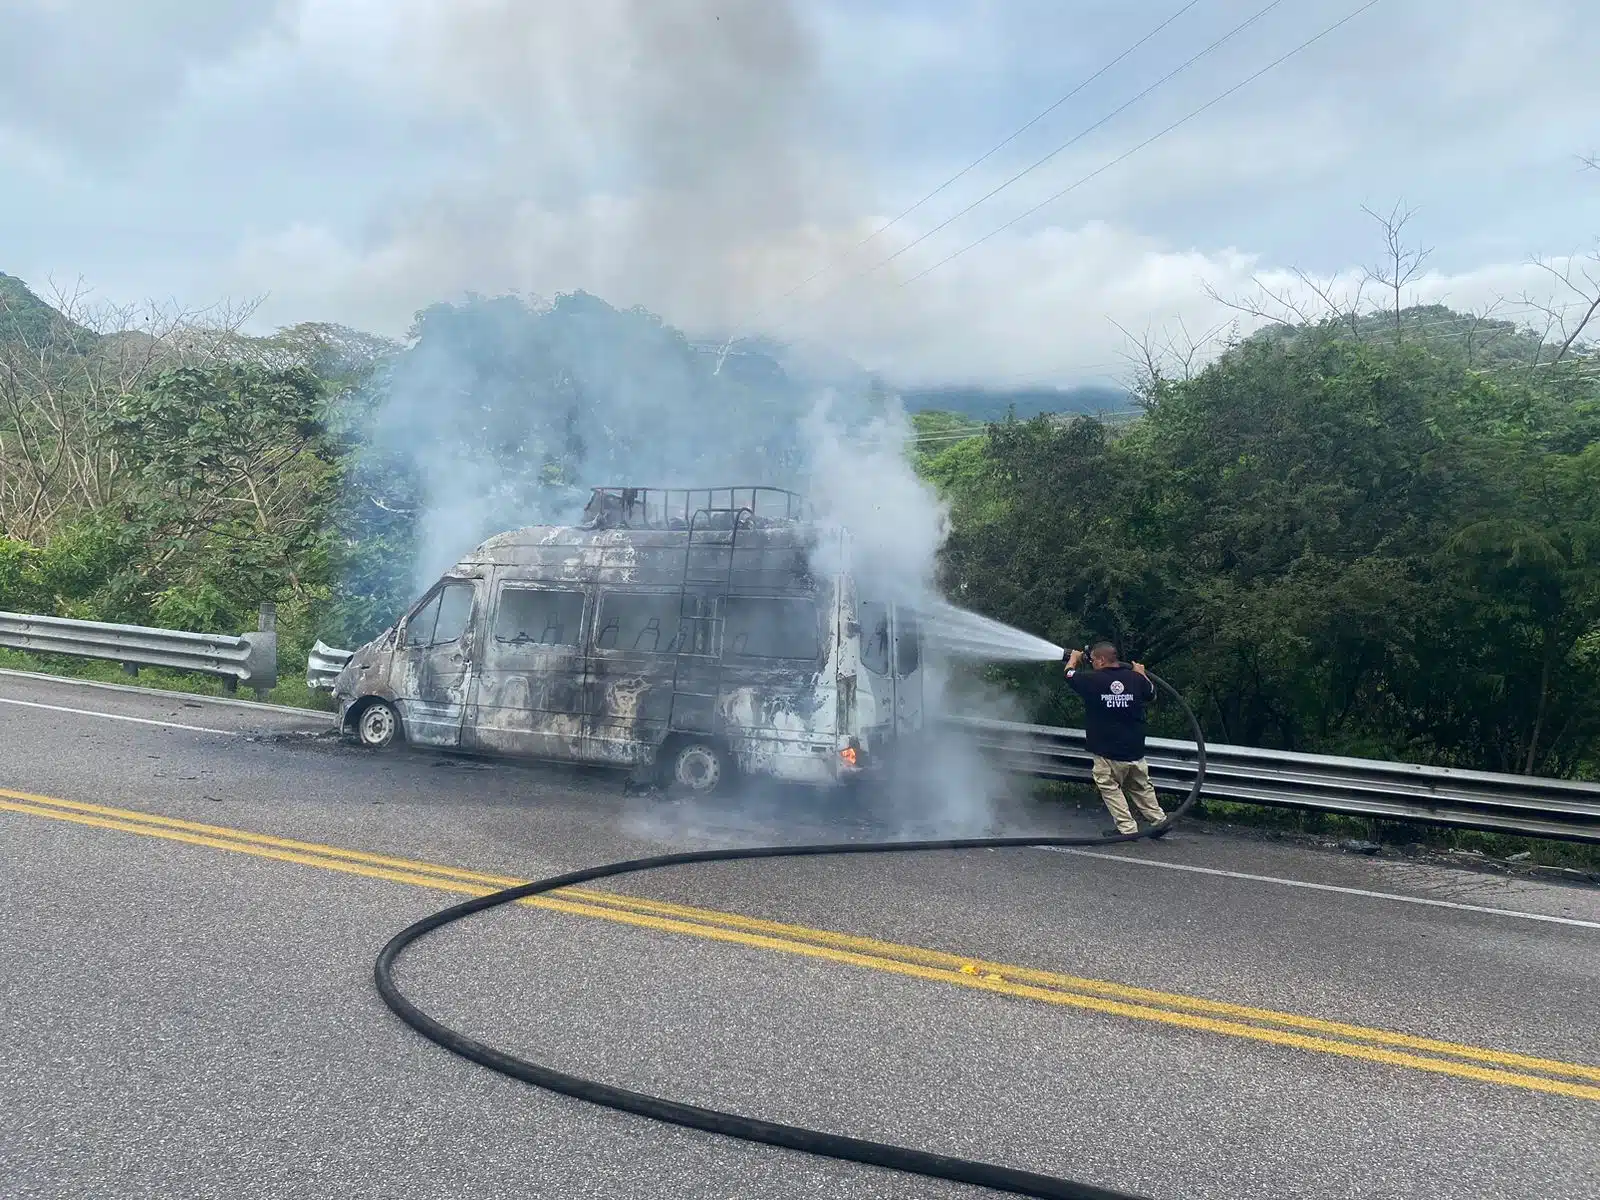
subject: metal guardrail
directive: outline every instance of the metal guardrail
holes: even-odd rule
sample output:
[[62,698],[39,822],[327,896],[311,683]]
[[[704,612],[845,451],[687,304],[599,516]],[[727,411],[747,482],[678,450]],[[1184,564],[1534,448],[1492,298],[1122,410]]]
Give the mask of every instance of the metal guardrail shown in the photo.
[[315,643],[308,660],[306,680],[308,687],[314,690],[331,690],[337,677],[352,656],[352,651],[329,647],[319,640]]
[[[1433,767],[1387,761],[1296,753],[1208,743],[1204,797],[1549,838],[1600,842],[1600,784]],[[1044,778],[1090,782],[1092,762],[1082,730],[967,717],[945,717],[940,724],[972,735],[978,747],[1012,772]],[[1191,742],[1151,737],[1146,745],[1153,784],[1161,791],[1185,793],[1194,782],[1197,747]],[[307,684],[314,689],[330,689],[352,653],[317,642],[308,661]]]
[[261,694],[277,685],[277,638],[274,606],[263,604],[258,631],[235,636],[86,621],[0,611],[0,646],[29,652],[66,655],[119,662],[133,675],[142,666],[162,667],[220,677],[230,693],[242,684]]
[[[1423,766],[1385,761],[1296,753],[1208,743],[1204,797],[1533,836],[1600,843],[1600,784]],[[979,746],[1009,770],[1042,778],[1089,781],[1092,762],[1081,730],[1020,724],[977,718],[949,717],[943,724],[973,733]],[[1192,742],[1153,738],[1147,741],[1147,757],[1154,786],[1163,791],[1185,792],[1194,780],[1196,748]]]

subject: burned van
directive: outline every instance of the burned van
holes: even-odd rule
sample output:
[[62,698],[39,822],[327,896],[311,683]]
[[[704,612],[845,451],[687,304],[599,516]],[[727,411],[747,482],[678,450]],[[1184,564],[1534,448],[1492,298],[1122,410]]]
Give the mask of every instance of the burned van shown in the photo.
[[828,785],[881,767],[898,741],[922,726],[921,644],[914,614],[878,598],[857,596],[847,530],[811,520],[801,496],[776,488],[691,489],[595,488],[579,524],[525,528],[489,538],[450,570],[390,630],[352,654],[334,682],[341,727],[373,749],[396,741],[484,753],[613,765],[693,791],[710,791],[737,773]]

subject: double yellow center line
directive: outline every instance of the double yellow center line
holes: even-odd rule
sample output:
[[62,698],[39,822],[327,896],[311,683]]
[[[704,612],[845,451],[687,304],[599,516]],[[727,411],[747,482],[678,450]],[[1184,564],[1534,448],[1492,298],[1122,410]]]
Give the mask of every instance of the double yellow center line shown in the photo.
[[[657,931],[797,955],[1015,998],[1406,1068],[1591,1101],[1600,1101],[1600,1067],[1511,1053],[1362,1026],[982,960],[902,944],[586,888],[571,888],[521,901],[524,905]],[[403,858],[373,854],[123,809],[0,789],[0,810],[163,839],[465,895],[481,895],[525,881]]]

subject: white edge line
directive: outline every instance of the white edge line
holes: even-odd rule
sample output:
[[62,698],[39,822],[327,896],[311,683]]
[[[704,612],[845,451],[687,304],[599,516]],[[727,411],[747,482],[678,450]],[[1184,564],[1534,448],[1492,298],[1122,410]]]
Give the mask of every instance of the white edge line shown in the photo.
[[0,668],[0,678],[16,678],[165,699],[179,699],[213,705],[260,710],[283,714],[316,716],[332,720],[335,714],[322,710],[310,709],[174,690],[144,687],[4,668]]
[[1595,921],[1505,909],[1334,885],[1183,864],[1066,847],[1041,847],[1052,852],[1241,880],[1266,883],[1405,903],[1593,929],[1600,929],[1600,921]]
[[196,726],[174,722],[136,717],[6,698],[0,698],[0,703],[69,714],[89,716],[116,721],[196,732],[229,736],[240,736],[239,731],[225,730]]

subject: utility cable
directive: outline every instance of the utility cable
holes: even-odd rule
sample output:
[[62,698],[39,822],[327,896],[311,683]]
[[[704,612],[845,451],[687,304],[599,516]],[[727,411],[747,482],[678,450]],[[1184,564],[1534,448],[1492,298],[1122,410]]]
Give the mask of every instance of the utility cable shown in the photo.
[[[1190,0],[1133,44],[999,142],[855,244],[851,252],[863,248],[926,204],[992,157],[1129,57],[1198,4],[1201,0]],[[778,297],[779,301],[789,298],[832,269],[832,265],[824,265]]]
[[1254,24],[1280,5],[1284,0],[1272,1],[1119,106],[965,207],[852,279],[863,278],[888,265],[1049,162],[1066,150],[1097,130]]
[[1296,46],[1251,75],[1214,97],[1135,146],[1015,217],[936,262],[931,266],[905,280],[900,286],[908,286],[1038,212],[1202,114],[1377,5],[1381,0],[1368,0],[1363,5]]
[[[1021,180],[1158,89],[1282,4],[1285,0],[1271,0],[1267,5],[1106,115],[1082,130],[953,215],[866,269],[849,275],[810,302],[816,303],[849,284],[868,277]],[[1130,54],[1186,11],[1190,5],[1180,10],[1123,54],[1006,140],[852,248],[859,249],[985,160],[1028,128]],[[774,300],[758,307],[744,322],[747,327],[774,305],[792,297],[814,280],[833,269],[831,265],[824,265]],[[722,347],[714,374],[719,374],[723,363],[737,338],[730,336]]]

